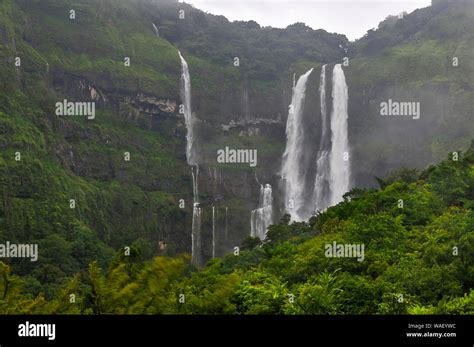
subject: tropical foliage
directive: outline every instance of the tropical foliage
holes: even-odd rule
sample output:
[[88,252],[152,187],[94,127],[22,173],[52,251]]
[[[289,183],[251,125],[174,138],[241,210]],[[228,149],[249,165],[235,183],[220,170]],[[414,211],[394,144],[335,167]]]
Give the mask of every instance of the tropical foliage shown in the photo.
[[[265,240],[246,240],[242,249],[221,259],[214,259],[201,269],[189,264],[189,257],[158,257],[144,263],[135,256],[119,253],[105,272],[96,262],[91,262],[87,271],[78,273],[55,291],[50,300],[46,300],[43,295],[33,296],[24,292],[25,278],[12,274],[10,267],[2,263],[0,269],[0,309],[6,313],[156,314],[474,314],[474,146],[457,161],[449,159],[420,173],[405,169],[381,181],[381,188],[365,190],[355,189],[345,195],[345,201],[312,218],[309,222],[289,224],[286,215],[279,224],[271,226]],[[335,258],[327,257],[324,251],[326,245],[335,242],[342,244],[365,244],[365,255],[362,261],[345,257]]]

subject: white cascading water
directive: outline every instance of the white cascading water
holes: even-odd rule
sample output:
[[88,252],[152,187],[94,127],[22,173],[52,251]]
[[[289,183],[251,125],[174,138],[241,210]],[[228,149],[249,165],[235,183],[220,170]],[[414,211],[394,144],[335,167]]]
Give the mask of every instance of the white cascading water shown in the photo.
[[266,236],[268,226],[273,223],[273,205],[272,188],[270,184],[266,184],[264,187],[262,184],[260,191],[260,199],[259,208],[252,210],[251,215],[251,237],[258,237],[262,240],[264,240]]
[[329,162],[330,152],[327,150],[323,150],[318,152],[319,156],[316,163],[317,169],[315,181],[314,194],[315,211],[324,211],[329,205],[330,188],[329,183]]
[[321,135],[318,153],[316,163],[316,172],[314,188],[314,198],[315,210],[319,211],[323,211],[328,207],[329,201],[329,168],[330,170],[329,161],[329,149],[325,147],[328,142],[328,130],[329,126],[327,116],[326,93],[326,65],[323,65],[321,70],[319,91],[320,95],[321,132]]
[[193,207],[192,230],[192,262],[199,265],[202,261],[201,256],[201,224],[202,210],[199,204],[199,192],[198,188],[199,168],[196,158],[194,148],[194,121],[191,106],[191,84],[189,70],[187,63],[179,51],[178,50],[182,69],[180,95],[183,103],[185,123],[187,131],[186,140],[187,140],[186,153],[187,163],[193,167],[191,167],[193,186]]
[[153,28],[155,33],[158,38],[159,36],[159,31],[157,26],[153,23],[152,24]]
[[304,194],[306,189],[305,184],[306,170],[302,166],[302,157],[304,149],[304,134],[302,120],[307,80],[313,69],[311,69],[300,77],[293,89],[291,105],[290,104],[286,128],[286,134],[287,138],[286,147],[282,160],[282,166],[281,175],[284,180],[285,194],[284,193],[286,211],[291,214],[292,220],[296,221],[300,221],[309,216],[303,215],[302,209],[305,207]]
[[187,140],[186,152],[187,162],[190,165],[196,165],[197,163],[194,147],[194,121],[192,113],[191,102],[191,83],[188,65],[187,63],[179,51],[178,51],[181,62],[182,69],[181,84],[181,88],[180,92],[183,105],[183,110],[187,132],[186,138]]
[[332,81],[332,104],[333,102],[331,117],[331,142],[332,144],[330,156],[330,179],[329,179],[331,191],[329,204],[332,206],[337,204],[343,200],[343,195],[350,190],[350,170],[349,153],[348,130],[348,90],[343,69],[340,63],[334,66]]
[[197,165],[191,168],[193,184],[193,206],[192,229],[192,235],[191,233],[192,241],[192,262],[196,264],[201,264],[202,260],[201,257],[201,230],[202,214],[202,210],[199,204],[198,186],[199,166]]
[[202,210],[199,206],[199,203],[194,203],[193,211],[192,228],[192,262],[196,264],[202,264],[201,253],[201,237],[200,228],[201,224]]
[[320,151],[324,146],[324,142],[327,136],[328,130],[327,108],[326,101],[326,65],[323,65],[321,70],[319,91],[320,93],[320,102],[321,124],[321,132],[320,147]]
[[192,167],[191,168],[192,179],[193,185],[193,202],[195,203],[199,203],[199,196],[198,183],[199,171],[199,167],[200,166],[196,165]]

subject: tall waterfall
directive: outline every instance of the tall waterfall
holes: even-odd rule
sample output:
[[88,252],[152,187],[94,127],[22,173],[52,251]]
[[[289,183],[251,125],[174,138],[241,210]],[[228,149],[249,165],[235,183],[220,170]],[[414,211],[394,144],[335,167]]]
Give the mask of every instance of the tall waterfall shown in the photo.
[[321,151],[324,147],[328,132],[327,106],[326,103],[326,65],[323,65],[321,70],[319,91],[320,93],[320,102],[321,124],[321,130],[320,149]]
[[193,184],[193,208],[192,227],[192,231],[191,235],[192,239],[192,262],[196,264],[202,264],[201,254],[202,256],[201,245],[201,234],[202,210],[199,204],[198,185],[199,170],[199,166],[197,165],[191,168]]
[[[306,88],[307,81],[312,69],[300,77],[293,87],[292,101],[290,107],[286,129],[287,143],[282,159],[281,175],[283,180],[283,193],[285,204],[285,211],[291,214],[291,220],[296,222],[308,219],[314,211],[323,211],[330,206],[335,205],[343,200],[343,195],[350,190],[350,151],[348,139],[348,90],[341,64],[336,64],[332,72],[332,108],[330,114],[327,102],[327,91],[326,64],[321,69],[319,90],[321,125],[321,135],[318,141],[311,138],[310,130],[306,129],[308,125],[307,120],[303,119]],[[252,230],[256,230],[256,221],[258,208],[252,212]],[[307,176],[308,172],[314,173],[313,177]]]
[[265,239],[268,226],[273,222],[273,205],[272,188],[270,184],[266,184],[265,187],[262,184],[260,191],[260,200],[259,207],[251,212],[251,237],[258,237],[262,240]]
[[181,84],[181,88],[180,93],[183,104],[183,110],[187,132],[186,138],[187,140],[186,153],[187,161],[189,165],[196,165],[197,163],[194,147],[194,128],[195,122],[192,114],[191,101],[191,83],[188,65],[187,63],[179,51],[178,51],[181,62],[182,69]]
[[302,158],[304,150],[304,134],[302,120],[307,80],[313,69],[311,69],[299,78],[293,89],[291,105],[290,104],[286,128],[286,133],[287,139],[286,148],[282,160],[282,167],[281,174],[284,181],[285,190],[284,194],[286,211],[292,215],[292,219],[296,221],[300,221],[307,217],[304,214],[305,203],[304,198],[305,191],[306,171],[302,164]]
[[331,132],[331,142],[332,144],[330,158],[330,185],[331,189],[330,200],[330,205],[334,205],[343,200],[342,196],[350,189],[350,169],[349,154],[348,131],[348,90],[343,69],[340,63],[334,66],[332,81],[332,97]]
[[187,142],[186,149],[186,153],[187,163],[193,167],[191,167],[193,186],[193,207],[192,230],[192,262],[198,264],[202,263],[201,254],[201,224],[202,210],[199,204],[199,192],[198,187],[199,171],[199,167],[196,159],[194,147],[194,127],[195,123],[193,118],[191,106],[191,84],[188,64],[179,51],[182,70],[180,93],[183,105],[183,109],[187,133],[186,138]]
[[157,26],[153,23],[152,22],[153,29],[157,37],[159,37],[159,31]]
[[315,210],[323,211],[328,207],[330,195],[329,178],[329,172],[330,168],[329,163],[329,146],[330,140],[329,135],[329,123],[327,117],[326,92],[326,65],[323,65],[321,70],[319,91],[320,95],[321,134],[319,149],[317,153],[316,168],[316,174],[314,186],[314,198]]

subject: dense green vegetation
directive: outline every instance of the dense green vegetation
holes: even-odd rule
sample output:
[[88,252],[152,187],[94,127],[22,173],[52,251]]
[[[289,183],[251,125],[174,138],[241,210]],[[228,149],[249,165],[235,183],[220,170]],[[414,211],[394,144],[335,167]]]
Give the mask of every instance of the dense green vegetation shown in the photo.
[[[366,190],[355,189],[345,195],[345,201],[312,218],[309,222],[288,224],[288,217],[284,217],[280,223],[271,227],[264,242],[250,238],[245,240],[239,252],[211,261],[201,270],[189,265],[187,256],[172,258],[158,257],[143,263],[134,251],[129,257],[119,252],[105,273],[95,261],[90,264],[87,272],[79,273],[57,290],[51,300],[45,300],[42,294],[36,297],[22,293],[24,279],[10,273],[10,268],[4,264],[0,267],[0,293],[4,293],[0,305],[0,311],[8,313],[156,314],[161,313],[201,314],[474,314],[474,173],[474,141],[471,149],[457,161],[449,159],[422,172],[404,169],[380,181],[381,188]],[[365,245],[365,256],[363,262],[353,258],[331,258],[325,256],[324,247],[332,242]],[[71,304],[71,293],[76,301]]]
[[[142,106],[142,96],[179,103],[179,48],[184,54],[192,71],[193,109],[202,123],[200,153],[211,171],[216,147],[258,148],[259,164],[256,175],[249,167],[220,165],[228,193],[226,204],[232,212],[229,245],[237,244],[248,233],[248,211],[256,205],[248,197],[259,192],[248,184],[257,177],[271,179],[284,147],[284,121],[290,101],[293,76],[314,67],[308,94],[308,110],[319,110],[317,71],[322,64],[338,62],[347,54],[351,64],[345,68],[350,91],[350,129],[357,183],[373,183],[373,176],[404,165],[423,167],[451,150],[466,148],[474,133],[472,118],[473,102],[473,8],[454,5],[446,8],[420,10],[399,21],[388,21],[353,44],[343,36],[312,29],[299,22],[284,29],[262,28],[255,22],[232,22],[171,0],[0,0],[0,238],[0,242],[38,243],[39,261],[9,259],[0,265],[0,313],[390,313],[473,313],[473,248],[473,185],[472,150],[458,162],[446,161],[421,173],[407,171],[380,181],[381,190],[352,190],[346,201],[305,223],[288,225],[286,220],[272,227],[264,243],[254,239],[245,239],[238,256],[230,255],[199,270],[189,265],[189,255],[178,256],[190,250],[191,177],[185,158],[185,135],[182,118],[175,109],[167,112]],[[424,112],[420,124],[380,122],[373,104],[392,96],[417,97],[430,106]],[[91,87],[100,94],[95,121],[54,116],[54,104],[61,100],[92,100]],[[366,244],[366,261],[324,257],[324,244],[334,241]],[[255,118],[278,119],[282,122],[265,128],[259,136],[240,136],[241,129],[225,132],[220,127],[230,121]],[[201,193],[203,203],[213,200],[209,182],[203,182]],[[460,59],[459,69],[451,66],[453,54]],[[203,229],[210,230],[207,208]],[[186,199],[186,209],[178,208],[179,199]],[[123,247],[131,246],[131,256],[124,256]],[[185,10],[186,20],[178,19],[179,9]],[[124,152],[131,152],[131,162],[124,161]],[[398,209],[398,199],[404,199],[404,209]],[[240,59],[240,67],[233,66],[235,56]],[[76,19],[70,20],[70,10],[75,9]],[[131,66],[124,66],[124,58],[130,57]],[[152,22],[158,27],[159,37],[153,32]],[[71,303],[69,294],[76,294],[76,303]],[[159,248],[161,240],[166,240],[166,249]],[[21,66],[15,66],[16,57],[21,57]],[[455,246],[460,255],[452,255]]]
[[[152,97],[179,103],[179,71],[178,46],[182,50],[192,70],[193,108],[203,118],[221,118],[223,122],[239,114],[240,105],[234,101],[237,89],[248,85],[250,95],[256,91],[273,99],[280,76],[279,69],[287,70],[304,53],[304,58],[328,61],[338,58],[338,46],[346,38],[321,31],[308,31],[301,25],[289,30],[260,30],[252,25],[232,24],[221,17],[213,16],[176,1],[83,0],[79,1],[59,0],[0,0],[0,147],[0,193],[0,242],[38,243],[41,251],[39,262],[11,261],[14,272],[24,277],[26,290],[34,296],[41,292],[49,299],[65,278],[83,269],[93,260],[106,267],[116,250],[128,246],[139,248],[141,259],[149,259],[159,254],[173,255],[190,249],[191,176],[185,161],[185,132],[176,110],[166,113],[155,110],[145,112],[139,96]],[[91,100],[91,87],[99,95],[96,118],[92,121],[74,117],[56,117],[54,106],[60,100]],[[289,43],[299,37],[296,51],[288,47],[286,55],[279,54],[277,64],[269,70],[269,60],[277,55],[270,48],[286,47],[277,43],[282,34]],[[253,141],[265,157],[275,157],[275,139]],[[242,198],[229,199],[229,205],[244,217]],[[212,136],[205,142],[213,149],[223,136],[212,129]],[[242,59],[242,66],[239,70],[232,65],[234,52]],[[246,142],[235,136],[235,143],[230,136],[227,143],[245,147]],[[187,20],[179,20],[177,10],[185,8]],[[186,209],[180,209],[177,202],[186,199]],[[131,162],[124,161],[124,152],[130,152]],[[161,239],[167,242],[166,250],[159,249]],[[160,38],[154,33],[152,22],[158,27]],[[70,199],[75,199],[76,208],[70,209]],[[123,65],[126,57],[130,58],[130,66]],[[250,34],[257,42],[247,42]],[[214,38],[221,35],[217,46]],[[210,54],[218,60],[208,60]],[[16,57],[22,60],[16,67]]]
[[[177,123],[169,117],[156,121],[146,114],[141,114],[122,98],[114,98],[114,94],[135,98],[138,93],[152,93],[164,97],[173,97],[178,93],[179,65],[177,51],[169,42],[157,38],[148,30],[137,33],[137,25],[142,22],[130,12],[127,29],[117,26],[118,18],[108,13],[113,22],[97,20],[104,11],[96,13],[94,2],[74,2],[78,21],[69,20],[71,4],[66,1],[15,1],[1,0],[0,5],[0,52],[2,59],[0,74],[0,190],[1,194],[0,221],[0,242],[37,243],[42,250],[37,263],[11,260],[15,273],[25,276],[26,290],[34,294],[41,292],[50,298],[62,281],[73,273],[84,270],[93,259],[103,266],[109,263],[116,249],[126,246],[139,247],[142,257],[146,259],[161,253],[158,243],[166,238],[168,245],[166,253],[170,255],[187,249],[189,242],[187,211],[178,208],[177,199],[189,197],[191,184],[183,154],[177,152],[176,148],[184,148],[184,138],[173,130]],[[54,106],[58,100],[89,100],[88,90],[81,91],[82,83],[90,84],[109,99],[99,105],[93,122],[76,117],[56,117]],[[126,54],[131,57],[131,66],[125,69],[123,61]],[[131,162],[124,161],[124,151],[131,154]],[[15,57],[21,57],[21,66],[15,67]],[[70,208],[70,199],[75,199],[75,209]]]

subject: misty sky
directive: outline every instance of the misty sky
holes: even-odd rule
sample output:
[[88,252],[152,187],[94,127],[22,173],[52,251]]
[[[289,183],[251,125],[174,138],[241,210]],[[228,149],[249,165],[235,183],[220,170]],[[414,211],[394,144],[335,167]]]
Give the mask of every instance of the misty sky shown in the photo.
[[329,32],[334,32],[344,34],[351,40],[362,37],[368,30],[377,27],[378,23],[390,15],[395,15],[405,11],[409,13],[418,8],[426,7],[431,4],[431,0],[186,0],[185,2],[193,4],[197,8],[218,15],[223,15],[230,20],[254,20],[263,26],[269,26],[283,28],[296,22],[303,22],[314,29],[324,29]]

